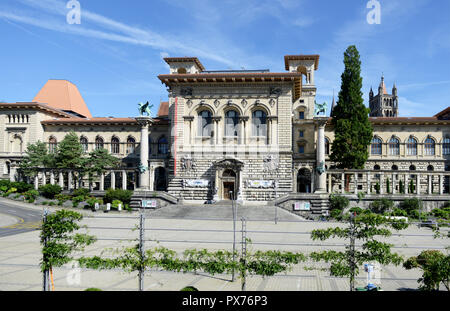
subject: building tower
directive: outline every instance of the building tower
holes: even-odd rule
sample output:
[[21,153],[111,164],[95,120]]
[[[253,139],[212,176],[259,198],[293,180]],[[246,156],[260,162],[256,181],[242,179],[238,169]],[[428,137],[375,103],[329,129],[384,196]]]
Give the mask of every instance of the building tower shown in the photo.
[[397,88],[395,84],[393,85],[392,94],[388,94],[384,80],[384,76],[382,76],[380,84],[378,89],[378,93],[375,97],[372,88],[370,89],[369,97],[370,117],[398,117],[398,97]]

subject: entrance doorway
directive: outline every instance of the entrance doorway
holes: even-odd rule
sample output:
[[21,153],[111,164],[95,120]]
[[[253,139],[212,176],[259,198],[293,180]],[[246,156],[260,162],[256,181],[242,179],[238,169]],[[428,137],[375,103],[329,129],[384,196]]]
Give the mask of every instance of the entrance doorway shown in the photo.
[[300,193],[311,193],[311,172],[307,169],[304,168],[299,170],[297,178],[297,192]]
[[[233,170],[229,169],[228,169],[223,172],[222,177],[223,186],[222,189],[223,189],[222,198],[225,200],[230,200],[235,199],[236,195],[236,174]],[[232,192],[232,194],[229,193]]]

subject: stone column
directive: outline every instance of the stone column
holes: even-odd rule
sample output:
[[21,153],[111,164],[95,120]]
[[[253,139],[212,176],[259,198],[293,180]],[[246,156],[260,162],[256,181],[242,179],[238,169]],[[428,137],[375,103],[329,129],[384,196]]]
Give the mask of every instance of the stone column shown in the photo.
[[431,195],[432,193],[432,183],[433,181],[432,176],[433,175],[429,174],[427,179],[428,185],[428,194]]
[[395,174],[392,174],[392,194],[396,194],[396,187],[395,178]]
[[[315,117],[314,120],[318,128],[317,145],[316,150],[317,148],[317,167],[322,166],[325,170],[325,128],[328,118],[326,117]],[[326,176],[325,172],[317,172],[316,170],[315,174],[317,174],[317,184],[316,182],[317,187],[315,193],[326,193]]]
[[59,172],[59,185],[63,190],[64,188],[64,177],[63,172]]
[[123,190],[127,190],[127,173],[126,171],[122,171],[122,188]]
[[214,190],[213,188],[214,195],[213,200],[215,201],[219,201],[219,170],[216,166],[215,170],[216,170],[215,175]]
[[356,173],[354,173],[354,194],[358,194],[358,174]]
[[332,193],[332,174],[327,173],[328,183],[328,193]]
[[68,191],[71,191],[73,188],[73,184],[72,186],[73,180],[73,178],[72,171],[69,171],[68,174]]
[[51,171],[50,176],[50,183],[51,185],[55,185],[55,176],[53,171]]
[[[311,180],[311,186],[310,184],[311,189],[311,193],[314,193],[315,191],[315,178],[314,169],[312,169]],[[325,181],[326,179],[326,173],[322,174],[325,175]],[[326,181],[325,183],[325,191],[326,189]]]
[[444,185],[444,176],[445,175],[441,174],[439,176],[439,191],[440,195],[443,195]]
[[100,182],[99,189],[100,191],[104,191],[105,190],[104,187],[104,182],[105,176],[103,172],[100,175]]
[[115,172],[113,171],[110,172],[111,180],[111,189],[115,190],[116,188],[116,183]]
[[293,171],[293,187],[292,191],[293,193],[297,193],[297,171],[295,168]]
[[39,186],[39,179],[37,175],[36,175],[34,179],[34,189],[37,190],[38,190]]
[[345,192],[345,173],[341,173],[341,194],[344,194]]
[[384,194],[383,186],[384,182],[384,173],[380,173],[380,183],[379,181],[380,189],[380,194]]
[[148,117],[141,116],[141,117],[136,118],[137,122],[141,125],[141,132],[140,155],[140,162],[141,167],[140,176],[140,189],[147,190],[149,189],[149,163],[148,165],[149,149],[148,141],[149,133],[149,126],[152,122],[152,118]]
[[371,194],[371,183],[370,174],[371,173],[367,172],[367,193],[370,194]]
[[47,181],[46,183],[46,173],[44,170],[42,177],[42,185],[46,185]]
[[150,190],[153,191],[155,190],[155,169],[152,167],[149,168],[150,172],[150,182],[149,187],[150,185]]
[[420,178],[421,178],[420,174],[417,174],[416,177],[417,181],[416,190],[416,194],[420,195]]
[[239,202],[243,202],[243,173],[241,168],[238,173],[238,178],[239,178],[238,182],[239,186],[237,197],[237,201]]

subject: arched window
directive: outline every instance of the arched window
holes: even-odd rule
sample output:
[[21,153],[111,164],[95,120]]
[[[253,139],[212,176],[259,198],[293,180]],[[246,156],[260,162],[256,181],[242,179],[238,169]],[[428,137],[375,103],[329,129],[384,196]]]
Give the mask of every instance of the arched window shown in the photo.
[[225,136],[233,137],[237,137],[239,134],[238,135],[239,116],[238,112],[234,111],[235,110],[231,110],[225,113]]
[[105,148],[104,147],[104,142],[103,138],[99,137],[97,137],[95,141],[95,146],[96,150],[101,149]]
[[131,154],[135,153],[135,148],[136,142],[134,138],[130,137],[127,140],[127,154]]
[[212,123],[212,116],[211,112],[207,110],[203,110],[198,114],[199,136],[206,137],[211,137]]
[[427,167],[427,171],[434,171],[434,167],[431,165],[430,165]]
[[407,155],[408,155],[412,156],[417,155],[417,140],[415,138],[411,137],[410,137],[407,142]]
[[371,148],[371,154],[374,155],[381,155],[382,153],[382,140],[380,138],[376,137],[374,137],[372,141]]
[[415,171],[416,169],[415,165],[411,165],[409,168],[410,171]]
[[396,138],[394,137],[390,139],[389,145],[390,155],[399,155],[400,153],[400,141]]
[[267,136],[267,115],[264,111],[258,110],[253,112],[252,117],[252,135],[255,136],[259,137],[263,137]]
[[120,152],[120,141],[117,137],[113,137],[111,140],[111,153],[114,154],[119,154]]
[[393,170],[391,171],[398,171],[398,166],[397,165],[393,165],[391,169]]
[[450,155],[450,138],[448,137],[443,140],[443,155]]
[[164,155],[168,154],[168,142],[166,138],[165,137],[161,137],[158,141],[158,154],[160,154]]
[[377,171],[381,170],[381,167],[379,165],[375,165],[374,168],[375,171]]
[[435,141],[430,137],[425,140],[425,155],[435,155]]
[[85,137],[81,137],[80,139],[80,143],[82,147],[83,152],[86,153],[88,152],[88,139]]
[[328,155],[330,154],[330,143],[328,138],[325,138],[325,154]]
[[50,137],[49,142],[49,152],[52,153],[56,153],[57,149],[57,141],[55,137]]

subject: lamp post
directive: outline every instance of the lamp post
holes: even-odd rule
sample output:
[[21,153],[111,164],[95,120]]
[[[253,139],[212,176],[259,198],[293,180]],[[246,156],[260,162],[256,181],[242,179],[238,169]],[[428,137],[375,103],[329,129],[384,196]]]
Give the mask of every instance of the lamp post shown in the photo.
[[[233,198],[233,191],[230,191],[230,195],[232,206],[233,227],[233,263],[235,260],[236,240],[236,215],[235,206]],[[232,274],[232,282],[234,282],[235,278],[235,272],[233,267]]]

